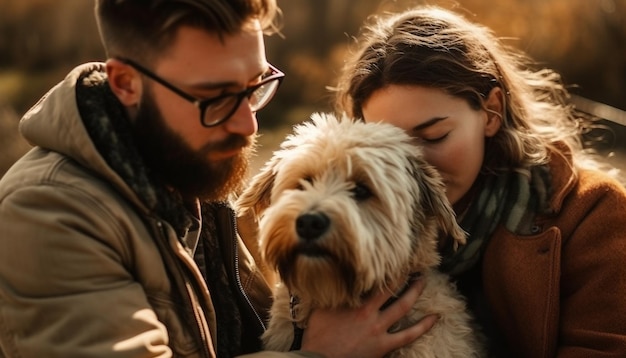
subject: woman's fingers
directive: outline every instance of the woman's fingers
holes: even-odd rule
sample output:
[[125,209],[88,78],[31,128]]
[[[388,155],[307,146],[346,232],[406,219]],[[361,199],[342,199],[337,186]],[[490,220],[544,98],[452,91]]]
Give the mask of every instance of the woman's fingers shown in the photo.
[[[382,310],[381,316],[386,319],[390,326],[406,315],[411,309],[423,291],[425,284],[424,279],[419,278],[410,283],[407,289],[396,298],[395,295],[387,293],[378,295],[383,297],[374,297],[372,304],[376,305],[380,309],[383,305],[387,306]],[[394,301],[387,305],[385,303],[393,297]]]
[[403,347],[411,343],[429,331],[439,319],[439,316],[435,314],[431,314],[424,317],[415,324],[397,332],[389,333],[388,342],[389,351]]
[[[428,315],[413,325],[397,332],[388,332],[391,326],[409,313],[424,289],[424,281],[419,279],[411,283],[406,290],[390,304],[385,305],[386,301],[393,296],[390,292],[376,294],[371,297],[359,308],[326,310],[318,309],[314,311],[309,319],[307,328],[304,333],[302,349],[320,353],[328,357],[381,357],[394,350],[402,347],[412,342],[430,330],[437,320],[437,315]],[[387,306],[381,311],[383,305]]]

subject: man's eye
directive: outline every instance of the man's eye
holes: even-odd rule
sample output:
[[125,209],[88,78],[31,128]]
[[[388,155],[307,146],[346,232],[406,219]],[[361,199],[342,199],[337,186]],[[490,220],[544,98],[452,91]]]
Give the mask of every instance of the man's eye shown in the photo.
[[356,200],[361,201],[365,200],[369,198],[373,195],[371,191],[367,186],[363,184],[357,183],[354,188],[350,189],[355,199]]
[[210,104],[207,108],[211,110],[212,111],[217,111],[221,110],[225,108],[232,108],[233,103],[237,98],[233,96],[228,95],[210,103]]

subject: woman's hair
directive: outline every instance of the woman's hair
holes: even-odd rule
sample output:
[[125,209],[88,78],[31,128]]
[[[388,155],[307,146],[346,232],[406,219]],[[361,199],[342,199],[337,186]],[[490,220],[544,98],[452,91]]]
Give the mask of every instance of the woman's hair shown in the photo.
[[241,31],[246,22],[252,19],[258,19],[266,33],[277,32],[276,20],[280,12],[275,0],[96,0],[95,12],[101,39],[108,57],[128,57],[140,62],[148,63],[157,57],[170,46],[180,26],[191,26],[212,32],[221,37]]
[[549,148],[554,148],[556,142],[563,142],[568,146],[579,165],[597,167],[597,163],[583,148],[581,141],[581,119],[576,117],[574,110],[568,103],[569,95],[558,74],[550,69],[532,70],[530,59],[521,52],[505,45],[486,27],[470,22],[460,15],[437,7],[419,7],[400,13],[374,17],[363,28],[353,57],[348,59],[337,87],[337,110],[362,119],[362,107],[374,92],[389,85],[416,85],[441,89],[447,93],[465,99],[473,109],[484,109],[484,101],[494,86],[502,89],[504,106],[501,129],[486,147],[486,170],[515,169],[548,162]]

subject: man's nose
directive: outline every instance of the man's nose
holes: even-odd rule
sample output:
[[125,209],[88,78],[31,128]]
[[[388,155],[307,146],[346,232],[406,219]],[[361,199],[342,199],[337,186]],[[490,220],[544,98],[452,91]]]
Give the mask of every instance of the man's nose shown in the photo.
[[238,134],[244,136],[250,136],[254,134],[258,131],[258,123],[256,117],[256,113],[252,111],[248,99],[244,98],[239,105],[232,117],[225,122],[224,124],[227,131],[234,134]]

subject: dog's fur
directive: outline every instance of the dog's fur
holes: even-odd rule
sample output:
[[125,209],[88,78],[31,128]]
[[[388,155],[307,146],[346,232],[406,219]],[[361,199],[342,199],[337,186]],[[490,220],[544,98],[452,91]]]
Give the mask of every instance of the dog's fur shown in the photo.
[[[370,293],[403,286],[411,274],[420,273],[427,285],[411,312],[392,329],[399,330],[416,322],[427,314],[440,314],[440,319],[430,331],[408,346],[392,353],[391,357],[465,357],[480,356],[481,348],[463,300],[447,277],[436,270],[440,260],[437,248],[440,237],[449,238],[457,245],[465,243],[465,234],[457,224],[452,210],[446,198],[444,185],[438,173],[422,159],[421,151],[401,129],[388,124],[360,122],[327,114],[314,114],[311,122],[296,126],[293,134],[286,139],[236,203],[241,211],[253,209],[260,218],[260,249],[265,261],[277,270],[281,282],[277,285],[268,329],[262,338],[267,349],[285,351],[289,349],[294,338],[293,322],[304,329],[311,310],[316,307],[358,306]],[[298,297],[298,305],[290,309],[290,297]]]

